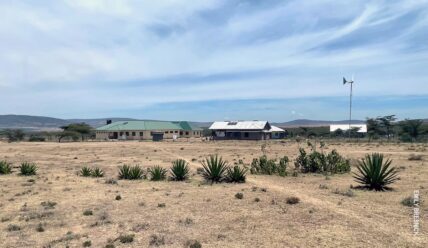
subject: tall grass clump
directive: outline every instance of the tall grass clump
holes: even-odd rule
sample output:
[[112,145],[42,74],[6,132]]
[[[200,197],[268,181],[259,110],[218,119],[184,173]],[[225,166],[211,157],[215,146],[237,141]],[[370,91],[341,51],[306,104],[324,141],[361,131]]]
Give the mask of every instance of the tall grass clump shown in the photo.
[[185,160],[181,159],[176,159],[178,160],[173,161],[170,169],[171,175],[171,179],[177,181],[183,181],[187,179],[189,174],[189,168],[188,164]]
[[150,168],[149,167],[148,172],[150,176],[150,180],[153,181],[161,181],[166,179],[167,171],[166,169],[159,166],[154,166]]
[[35,163],[24,162],[22,163],[21,164],[19,168],[20,170],[20,175],[27,176],[36,175],[37,169],[37,167]]
[[9,162],[2,160],[4,161],[0,161],[0,175],[3,175],[12,173],[12,164]]
[[210,155],[209,157],[202,161],[203,171],[202,170],[202,175],[205,180],[210,181],[213,183],[215,182],[217,183],[223,181],[224,179],[225,174],[228,168],[228,163],[221,158],[223,157],[218,157],[218,155]]
[[226,182],[235,183],[245,183],[246,179],[246,174],[248,170],[249,169],[243,168],[241,168],[237,165],[232,168],[227,168],[225,179]]
[[119,168],[119,179],[134,180],[138,180],[143,178],[144,176],[144,169],[137,165],[133,166],[124,165],[120,167]]
[[390,167],[392,160],[388,159],[384,160],[384,155],[379,153],[375,153],[365,156],[365,158],[358,162],[357,168],[358,172],[354,174],[353,178],[365,188],[372,190],[380,191],[384,191],[390,189],[389,185],[393,183],[398,180],[398,170],[394,167]]

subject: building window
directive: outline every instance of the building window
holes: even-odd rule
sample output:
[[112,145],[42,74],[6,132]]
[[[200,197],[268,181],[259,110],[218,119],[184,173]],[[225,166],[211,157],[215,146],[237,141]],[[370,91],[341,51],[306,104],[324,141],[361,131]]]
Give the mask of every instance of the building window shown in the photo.
[[136,132],[132,132],[132,136],[136,136]]
[[168,131],[165,131],[165,134],[168,134]]
[[249,137],[249,133],[247,132],[245,132],[244,135],[245,138],[248,138]]
[[129,136],[129,132],[126,132],[126,136]]
[[142,138],[143,136],[143,132],[140,132],[139,134]]
[[123,132],[120,132],[120,136],[124,135],[123,134]]
[[174,133],[178,133],[178,131],[174,131]]
[[189,135],[189,133],[190,132],[186,131],[186,135]]
[[183,135],[183,133],[184,132],[180,131],[180,135]]

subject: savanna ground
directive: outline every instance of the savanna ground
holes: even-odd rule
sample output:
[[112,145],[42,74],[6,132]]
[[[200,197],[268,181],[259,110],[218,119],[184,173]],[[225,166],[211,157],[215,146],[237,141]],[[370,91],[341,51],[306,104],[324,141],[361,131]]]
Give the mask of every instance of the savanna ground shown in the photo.
[[[393,185],[394,190],[387,192],[373,192],[353,189],[349,194],[350,185],[356,186],[351,174],[329,176],[310,174],[300,174],[296,177],[248,175],[246,184],[206,184],[196,172],[201,160],[209,154],[219,154],[233,165],[241,160],[246,164],[262,154],[261,149],[262,142],[241,142],[237,141],[205,142],[193,140],[174,142],[88,142],[66,143],[0,143],[0,158],[13,162],[15,168],[23,161],[36,162],[39,168],[37,176],[18,176],[17,167],[12,175],[0,175],[0,247],[82,247],[85,241],[91,241],[92,247],[104,247],[108,244],[115,245],[109,247],[147,247],[151,246],[184,247],[192,240],[197,240],[205,247],[428,247],[428,209],[424,201],[428,196],[428,146],[424,144],[380,144],[327,142],[326,152],[335,149],[354,161],[371,152],[381,152],[393,159],[393,165],[399,168],[401,179]],[[117,184],[106,183],[106,179],[117,178],[117,167],[124,164],[139,164],[146,168],[155,164],[169,168],[171,161],[178,158],[184,158],[191,164],[192,174],[189,182],[153,182],[146,180],[135,181],[117,180]],[[307,148],[305,143],[269,141],[267,151],[269,157],[280,157],[287,155],[292,160],[297,156],[299,145]],[[420,232],[416,237],[413,233],[413,208],[401,204],[402,199],[413,195],[413,190],[419,190],[422,202],[420,208]],[[105,172],[105,178],[82,178],[76,174],[83,165],[101,167]],[[117,238],[121,235],[135,235],[132,243],[122,243]],[[286,197],[295,196],[301,200],[298,204],[290,205],[286,203]],[[423,154],[422,160],[408,161],[410,154]],[[234,198],[237,192],[243,193],[243,199]],[[84,215],[85,210],[91,210],[93,215]],[[288,168],[294,168],[293,160]],[[115,200],[120,194],[121,200]]]

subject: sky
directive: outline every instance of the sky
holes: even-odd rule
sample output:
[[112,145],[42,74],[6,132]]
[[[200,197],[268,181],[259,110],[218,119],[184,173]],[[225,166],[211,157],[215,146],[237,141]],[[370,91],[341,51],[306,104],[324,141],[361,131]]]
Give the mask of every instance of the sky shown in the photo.
[[348,119],[349,103],[349,85],[342,85],[342,77],[354,78],[353,119],[393,114],[400,118],[428,118],[428,0],[390,1],[373,1],[301,0],[289,1],[263,0],[209,0],[199,1],[177,0],[19,0],[0,0],[0,100],[0,114],[22,114],[69,118],[128,117],[146,119],[205,121],[253,119],[275,121],[287,121],[296,119],[343,120]]

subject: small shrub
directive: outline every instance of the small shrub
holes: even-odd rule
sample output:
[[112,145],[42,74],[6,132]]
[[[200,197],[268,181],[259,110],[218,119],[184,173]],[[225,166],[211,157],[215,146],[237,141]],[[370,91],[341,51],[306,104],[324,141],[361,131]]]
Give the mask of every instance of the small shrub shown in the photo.
[[202,162],[203,170],[202,175],[206,181],[211,181],[212,183],[216,182],[220,182],[224,180],[224,176],[228,168],[228,163],[222,159],[222,158],[217,155],[211,155]]
[[260,198],[257,197],[253,200],[256,202],[260,202]]
[[151,235],[149,245],[152,246],[160,246],[165,244],[165,240],[163,236]]
[[289,162],[289,158],[286,156],[280,159],[278,165],[274,159],[268,159],[266,155],[261,156],[261,157],[253,159],[250,170],[251,174],[259,174],[272,175],[277,174],[281,176],[286,176],[287,174],[286,170]]
[[115,179],[111,178],[108,179],[104,181],[106,182],[104,183],[109,184],[117,184],[117,181]]
[[390,168],[392,160],[388,159],[384,160],[383,154],[375,153],[367,156],[359,162],[357,167],[358,173],[354,173],[354,179],[364,187],[371,190],[382,191],[390,189],[388,186],[398,180],[397,171],[395,167]]
[[237,199],[243,199],[244,196],[243,193],[239,193],[241,192],[237,193],[236,192],[235,197]]
[[291,197],[287,197],[286,199],[286,203],[292,205],[296,204],[300,202],[300,199],[297,197],[293,196]]
[[3,160],[4,161],[0,161],[0,175],[3,175],[12,173],[12,164],[8,162]]
[[161,181],[166,179],[167,171],[167,170],[159,166],[155,166],[151,168],[149,168],[148,172],[150,176],[150,180],[153,181]]
[[105,248],[115,248],[115,245],[111,243],[110,243],[106,245]]
[[419,161],[423,160],[423,156],[421,155],[419,155],[411,154],[408,159],[410,161]]
[[120,235],[118,238],[118,240],[122,243],[132,243],[134,240],[134,236],[135,238],[134,234],[129,234],[125,235]]
[[182,159],[178,159],[172,162],[172,167],[170,168],[171,174],[171,179],[177,181],[182,181],[188,179],[189,169],[188,163],[184,160]]
[[104,174],[103,170],[97,167],[93,169],[91,175],[93,177],[103,177],[104,175]]
[[36,228],[36,231],[39,232],[44,232],[45,230],[42,224],[43,223],[39,223]]
[[57,204],[56,202],[50,201],[44,201],[43,203],[42,201],[40,205],[44,207],[45,210],[52,209],[54,209]]
[[10,232],[14,231],[18,231],[21,230],[20,226],[14,224],[10,224],[9,226],[8,224],[7,230]]
[[116,195],[115,200],[119,200],[118,201],[122,199],[123,198],[119,195]]
[[79,171],[80,176],[85,177],[90,177],[92,173],[92,169],[88,167],[85,166],[81,168],[80,173]]
[[246,168],[240,168],[239,166],[235,166],[232,168],[227,168],[225,179],[227,182],[234,183],[245,183],[247,170]]
[[83,213],[84,216],[92,216],[93,215],[93,211],[88,209],[89,210],[85,210]]
[[166,206],[166,204],[164,203],[159,203],[158,206],[160,208],[165,208]]
[[35,163],[24,162],[22,163],[21,164],[19,168],[20,170],[20,175],[27,176],[36,175],[37,169],[37,167]]
[[338,194],[344,196],[350,197],[354,197],[355,195],[354,191],[351,189],[346,190],[348,191],[342,191],[337,188],[333,191],[334,194]]
[[88,241],[83,242],[83,247],[91,247],[92,244],[90,240],[86,240]]
[[335,150],[333,150],[328,154],[326,155],[322,152],[318,152],[314,150],[309,154],[302,148],[300,148],[298,157],[296,159],[295,163],[295,167],[304,173],[330,173],[332,174],[349,172],[351,169],[350,160],[343,157]]
[[191,248],[202,248],[202,246],[200,242],[196,240],[190,240],[186,242],[186,247]]
[[401,202],[401,203],[403,206],[412,207],[414,206],[414,201],[412,197],[408,197],[404,198]]
[[143,169],[139,166],[138,165],[132,166],[124,165],[120,167],[119,168],[119,179],[136,180],[142,179],[144,175],[144,173]]

